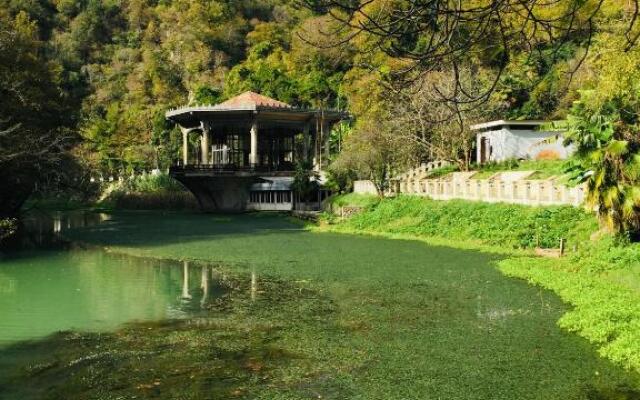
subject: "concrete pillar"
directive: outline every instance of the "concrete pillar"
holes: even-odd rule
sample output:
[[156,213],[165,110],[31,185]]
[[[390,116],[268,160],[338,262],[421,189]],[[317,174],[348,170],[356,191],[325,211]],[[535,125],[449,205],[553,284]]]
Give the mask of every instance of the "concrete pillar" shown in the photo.
[[554,183],[555,182],[550,182],[548,183],[549,191],[549,200],[552,204],[557,202],[557,192],[558,194],[557,188]]
[[201,164],[210,164],[210,160],[209,156],[210,150],[210,130],[208,126],[202,126],[201,143]]
[[250,154],[249,161],[251,166],[253,167],[257,166],[258,162],[258,125],[256,121],[254,121],[251,126],[250,135]]
[[331,124],[324,122],[323,125],[323,141],[324,149],[323,162],[324,166],[328,166],[329,162],[330,154],[330,142]]
[[189,151],[188,142],[188,134],[190,130],[189,129],[181,128],[182,135],[183,157],[183,164],[184,166],[188,165],[188,155]]
[[561,187],[561,202],[564,204],[569,204],[570,202],[570,197],[569,188],[565,185],[563,184]]
[[310,124],[306,123],[303,129],[303,155],[302,160],[306,162],[307,161],[309,161],[311,140],[310,135]]

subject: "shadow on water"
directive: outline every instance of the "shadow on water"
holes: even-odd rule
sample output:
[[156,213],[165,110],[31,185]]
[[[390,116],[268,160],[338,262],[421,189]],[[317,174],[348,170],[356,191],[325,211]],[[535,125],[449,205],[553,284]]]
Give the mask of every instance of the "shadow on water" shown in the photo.
[[[301,225],[290,221],[279,215],[270,214],[262,215],[253,213],[230,216],[219,214],[183,213],[168,212],[164,213],[137,211],[112,214],[88,210],[66,211],[46,211],[35,209],[25,214],[19,221],[18,231],[11,239],[5,242],[0,250],[10,254],[22,251],[68,249],[71,245],[71,241],[112,245],[139,245],[150,244],[159,245],[200,239],[217,235],[249,235],[279,231],[303,231]],[[152,232],[140,230],[140,226],[156,225]]]
[[110,219],[109,215],[105,213],[86,211],[43,211],[35,209],[25,214],[19,221],[17,233],[6,242],[0,250],[3,250],[11,255],[17,252],[23,252],[35,250],[49,250],[68,249],[71,243],[60,234],[73,229],[81,228],[85,228],[103,223]]
[[[282,214],[265,213],[267,214],[253,213],[232,215],[185,213],[166,213],[162,214],[150,212],[119,212],[103,223],[88,226],[83,229],[71,229],[64,234],[72,239],[90,243],[98,243],[113,246],[160,246],[214,238],[220,236],[251,236],[259,234],[305,232],[302,224],[284,218]],[[153,230],[141,230],[140,226],[153,226]]]

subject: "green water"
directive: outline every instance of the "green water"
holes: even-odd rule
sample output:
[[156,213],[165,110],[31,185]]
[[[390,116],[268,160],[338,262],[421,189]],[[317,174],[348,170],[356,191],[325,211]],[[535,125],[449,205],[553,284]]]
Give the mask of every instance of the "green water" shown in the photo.
[[[122,255],[108,254],[98,250],[32,251],[0,261],[0,337],[5,343],[0,352],[0,399],[178,398],[183,399],[237,398],[260,399],[334,398],[338,399],[637,399],[640,379],[598,356],[589,343],[558,328],[556,322],[567,308],[554,294],[503,276],[491,265],[499,256],[398,240],[311,232],[279,215],[218,216],[194,214],[124,213],[62,229],[68,238],[109,248]],[[155,261],[161,259],[190,261]]]
[[182,318],[197,311],[199,303],[209,301],[215,294],[214,289],[203,294],[203,282],[212,282],[205,267],[187,268],[185,281],[184,267],[179,263],[110,255],[98,250],[38,252],[3,261],[0,267],[0,346],[23,340],[41,338],[58,331],[72,330],[87,331],[108,331],[130,321],[154,321],[166,319]]

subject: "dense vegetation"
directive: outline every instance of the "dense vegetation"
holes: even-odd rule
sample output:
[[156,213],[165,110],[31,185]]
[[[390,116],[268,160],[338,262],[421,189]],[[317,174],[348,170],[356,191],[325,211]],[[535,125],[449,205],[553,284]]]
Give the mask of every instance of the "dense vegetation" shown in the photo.
[[[393,174],[419,162],[441,159],[452,160],[458,169],[469,169],[472,159],[471,123],[496,117],[514,119],[567,119],[567,140],[578,148],[569,165],[572,180],[589,185],[588,205],[596,209],[601,227],[619,236],[587,241],[598,225],[588,213],[568,207],[540,208],[459,202],[441,203],[409,197],[386,200],[354,197],[330,200],[336,208],[356,202],[367,210],[337,226],[337,230],[476,241],[505,248],[555,247],[561,237],[578,250],[558,262],[522,257],[501,262],[502,271],[551,288],[576,307],[560,323],[598,344],[604,356],[640,370],[637,329],[640,323],[637,291],[627,282],[637,280],[638,246],[626,243],[639,237],[640,223],[640,57],[636,0],[572,0],[556,2],[470,1],[471,9],[451,9],[453,3],[412,0],[401,1],[185,0],[0,0],[0,205],[0,240],[16,229],[15,215],[30,196],[61,192],[85,199],[96,189],[90,178],[120,176],[168,167],[179,155],[179,132],[163,119],[166,109],[186,104],[213,104],[250,89],[295,105],[348,110],[355,116],[353,125],[339,125],[331,135],[330,175],[334,189],[344,190],[354,178],[370,178],[382,194]],[[110,185],[103,205],[128,208],[193,207],[193,199],[163,175],[157,178],[140,178]],[[308,167],[296,172],[298,191],[311,190]],[[155,232],[141,231],[131,235],[142,248]],[[185,256],[200,256],[211,248],[199,248],[192,243]],[[390,282],[380,279],[375,295],[384,296]],[[375,326],[377,305],[367,303],[371,326]],[[324,374],[330,358],[309,373]],[[403,362],[390,349],[388,356],[401,367]],[[394,389],[368,382],[376,392]],[[307,329],[328,329],[314,320]],[[565,168],[558,163],[547,163],[555,172]],[[418,307],[409,294],[403,304]],[[487,166],[483,173],[488,174],[503,166]],[[150,347],[166,345],[161,336]],[[335,282],[343,271],[332,270]],[[378,330],[380,339],[391,333]],[[349,323],[360,314],[348,314]],[[508,168],[527,168],[525,163]]]
[[249,89],[299,105],[345,108],[338,87],[350,65],[350,53],[337,49],[321,50],[300,39],[296,33],[303,29],[316,36],[323,20],[306,9],[296,8],[289,1],[265,0],[245,2],[225,1],[109,1],[93,0],[76,2],[47,0],[27,1],[4,1],[0,1],[0,61],[3,117],[0,129],[0,165],[3,169],[0,190],[3,194],[0,208],[3,214],[13,214],[33,191],[84,190],[89,176],[109,178],[156,168],[164,169],[177,157],[179,140],[176,130],[166,124],[163,113],[170,107],[198,103],[214,103]]
[[161,209],[168,210],[196,210],[198,206],[196,198],[178,182],[165,173],[131,176],[120,181],[111,182],[107,185],[97,203],[101,209],[120,209],[143,210]]
[[[635,46],[634,2],[627,0],[563,2],[550,6],[534,1],[528,13],[519,12],[517,1],[501,0],[500,7],[476,7],[462,13],[455,9],[454,41],[440,38],[448,28],[449,5],[442,3],[430,18],[427,5],[415,0],[405,2],[365,1],[360,9],[342,1],[255,0],[242,2],[224,0],[208,1],[88,0],[84,1],[48,0],[22,1],[2,0],[0,51],[4,110],[9,110],[0,128],[0,164],[10,174],[3,174],[2,189],[4,214],[14,214],[17,207],[35,190],[87,190],[88,176],[114,176],[169,166],[178,156],[179,134],[162,116],[167,108],[196,103],[214,103],[249,89],[298,105],[347,109],[356,117],[354,129],[339,127],[332,136],[332,175],[337,186],[344,188],[356,176],[372,177],[382,189],[393,172],[429,159],[452,159],[467,169],[471,160],[470,122],[496,117],[521,118],[565,117],[580,90],[598,88],[599,99],[625,98],[632,110],[634,85],[614,83],[619,75],[635,81],[639,56]],[[412,20],[403,18],[413,6],[420,10]],[[399,25],[392,33],[382,29],[387,22]],[[633,117],[620,122],[633,127]],[[499,30],[488,21],[499,21]],[[486,32],[479,37],[469,32]]]

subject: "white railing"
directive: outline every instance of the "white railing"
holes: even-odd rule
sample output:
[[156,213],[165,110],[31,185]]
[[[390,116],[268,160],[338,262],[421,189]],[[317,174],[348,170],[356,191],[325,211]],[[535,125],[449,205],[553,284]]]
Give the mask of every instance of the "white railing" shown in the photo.
[[409,185],[400,183],[400,193],[405,193],[426,196],[438,200],[446,200],[459,199],[489,202],[500,202],[529,205],[565,205],[580,206],[584,203],[585,192],[583,186],[570,187],[557,183],[553,180],[529,180],[507,181],[495,179],[470,179],[463,181],[458,181],[443,179],[425,179],[420,181],[418,190],[403,191],[402,187],[415,186],[412,181]]
[[[458,199],[488,202],[501,202],[536,206],[543,205],[564,205],[581,206],[585,199],[585,186],[570,187],[558,182],[556,178],[542,179],[530,179],[535,171],[518,171],[497,173],[486,179],[474,179],[473,175],[477,172],[455,172],[439,178],[428,178],[426,173],[430,171],[425,164],[396,177],[392,181],[390,194],[408,194],[429,197],[436,200],[449,200]],[[368,193],[372,184],[368,181],[357,181],[354,185],[354,193]]]

